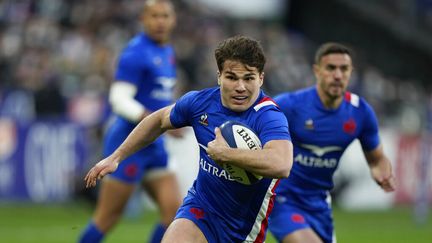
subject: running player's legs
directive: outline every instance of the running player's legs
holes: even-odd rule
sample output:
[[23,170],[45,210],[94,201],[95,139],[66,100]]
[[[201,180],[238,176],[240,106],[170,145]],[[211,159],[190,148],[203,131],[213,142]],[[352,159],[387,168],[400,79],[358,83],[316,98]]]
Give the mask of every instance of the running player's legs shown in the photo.
[[[84,243],[91,242],[100,242],[104,236],[118,221],[121,217],[125,207],[138,182],[140,181],[144,172],[144,167],[142,163],[140,152],[138,152],[120,163],[118,169],[113,173],[107,176],[102,180],[95,211],[92,217],[92,221],[83,232],[80,238],[80,242]],[[113,126],[108,131],[105,137],[104,151],[104,156],[111,154],[121,143],[125,139],[128,134],[128,131],[118,126]]]
[[286,243],[321,243],[323,242],[313,230],[309,228],[305,228],[307,229],[303,229],[295,231],[284,237],[282,241],[279,242]]
[[103,179],[99,193],[98,201],[96,207],[93,220],[102,232],[107,233],[118,221],[122,215],[125,207],[137,184],[141,179],[144,172],[144,169],[142,161],[142,152],[140,151],[122,162],[116,171]]
[[333,229],[331,215],[331,209],[327,210],[314,212],[308,212],[290,204],[276,202],[270,220],[270,224],[269,228],[271,232],[279,242],[288,243],[320,243],[325,242],[327,243],[332,242]]
[[279,242],[293,243],[300,242],[321,242],[318,236],[314,233],[309,224],[306,220],[303,212],[289,205],[280,202],[276,202],[270,217],[270,221],[269,230]]
[[181,198],[178,186],[177,179],[174,173],[169,171],[165,171],[164,173],[155,174],[150,177],[146,176],[143,182],[144,187],[149,196],[154,200],[158,206],[160,212],[161,222],[166,227],[172,222],[181,203]]
[[148,155],[144,161],[146,166],[143,181],[143,185],[148,194],[158,206],[160,213],[161,223],[156,226],[151,237],[151,242],[160,242],[165,231],[174,218],[177,210],[181,204],[181,198],[176,176],[173,172],[168,169],[168,156],[163,146],[163,143],[158,143],[146,148],[146,154]]
[[185,242],[192,243],[206,243],[208,242],[205,237],[201,230],[199,229],[195,223],[188,219],[184,218],[176,218],[171,224],[168,228],[162,240],[162,243],[181,243]]
[[189,192],[178,211],[174,222],[169,226],[163,239],[163,242],[191,242],[195,243],[208,242],[230,242],[230,239],[225,237],[225,233],[223,231],[224,226],[218,220],[218,216],[211,213],[206,210],[204,205],[202,205],[195,197],[193,193]]
[[93,217],[93,221],[101,232],[107,233],[118,221],[121,217],[123,213],[125,207],[129,199],[135,188],[135,184],[131,184],[111,178],[107,177],[102,180],[96,207]]

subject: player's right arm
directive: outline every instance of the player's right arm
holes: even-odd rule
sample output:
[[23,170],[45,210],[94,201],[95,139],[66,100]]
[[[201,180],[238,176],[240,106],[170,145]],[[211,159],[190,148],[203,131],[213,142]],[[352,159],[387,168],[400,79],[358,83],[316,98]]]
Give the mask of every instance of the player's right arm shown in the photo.
[[94,167],[91,168],[85,177],[86,187],[91,187],[96,185],[97,179],[100,179],[107,174],[111,173],[116,170],[119,163],[130,155],[142,148],[150,144],[164,132],[169,129],[174,129],[175,127],[171,124],[170,115],[173,105],[161,109],[144,118],[134,129],[120,146],[111,155],[97,163]]
[[130,82],[124,81],[115,81],[111,86],[109,94],[109,101],[111,105],[113,112],[118,115],[130,121],[130,122],[137,123],[145,117],[151,113],[139,102],[134,98],[137,93],[137,87]]
[[142,58],[142,51],[138,50],[136,46],[132,45],[125,48],[122,52],[119,57],[115,74],[115,82],[111,85],[109,95],[109,102],[114,113],[135,124],[141,121],[146,116],[152,112],[147,110],[145,106],[136,99],[136,95],[140,86],[145,79],[142,73],[151,68],[147,65],[146,58]]
[[227,163],[243,168],[253,173],[270,178],[288,178],[293,162],[293,147],[291,141],[284,139],[271,140],[266,143],[262,149],[253,150],[230,148],[221,133],[220,128],[215,128],[215,139],[208,143],[207,153],[211,159],[220,164]]

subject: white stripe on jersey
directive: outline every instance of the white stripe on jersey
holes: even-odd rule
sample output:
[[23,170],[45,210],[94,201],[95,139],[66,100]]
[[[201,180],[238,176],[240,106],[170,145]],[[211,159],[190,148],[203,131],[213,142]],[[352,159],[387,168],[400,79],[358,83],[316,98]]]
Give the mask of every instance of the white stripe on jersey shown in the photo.
[[[331,210],[332,206],[331,208],[332,205],[332,200],[331,195],[329,191],[327,191],[327,193],[326,200],[325,200]],[[336,236],[334,229],[333,228],[332,237],[332,243],[337,243]]]
[[273,179],[267,190],[266,194],[263,201],[261,205],[261,207],[251,231],[244,242],[255,242],[256,239],[261,231],[262,225],[262,223],[265,219],[268,214],[270,199],[276,195],[273,192],[274,188],[276,184],[279,179]]
[[353,93],[351,93],[350,102],[353,106],[358,107],[359,107],[359,103],[360,99],[358,95]]
[[269,100],[265,101],[256,105],[257,106],[254,106],[255,111],[257,111],[263,107],[265,106],[272,105],[277,106],[272,100]]
[[199,143],[197,144],[201,147],[206,151],[209,149],[205,146]]

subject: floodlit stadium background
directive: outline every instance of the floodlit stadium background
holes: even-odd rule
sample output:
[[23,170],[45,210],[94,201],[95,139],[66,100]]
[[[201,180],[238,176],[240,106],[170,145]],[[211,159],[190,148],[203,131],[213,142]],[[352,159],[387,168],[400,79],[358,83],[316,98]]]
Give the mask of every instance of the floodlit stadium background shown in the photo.
[[[371,179],[358,143],[353,144],[344,156],[335,179],[334,201],[336,229],[339,242],[430,242],[432,238],[432,224],[429,210],[432,194],[431,132],[432,112],[432,100],[430,79],[432,75],[432,0],[378,0],[374,1],[338,0],[319,1],[309,0],[232,0],[228,1],[196,0],[178,0],[177,5],[178,25],[173,37],[178,59],[179,95],[189,90],[216,85],[216,66],[213,55],[214,46],[221,40],[235,34],[247,34],[261,41],[268,59],[264,89],[270,96],[314,84],[311,68],[314,51],[319,44],[328,41],[340,41],[352,47],[356,53],[355,64],[356,70],[349,89],[363,96],[374,108],[379,118],[384,148],[393,163],[398,183],[397,192],[390,194],[382,193]],[[142,0],[80,0],[70,1],[48,0],[0,1],[0,240],[6,242],[73,242],[91,215],[97,190],[84,190],[82,180],[87,169],[100,159],[101,139],[108,112],[107,95],[117,55],[130,37],[140,29],[137,18]],[[106,242],[143,242],[156,218],[152,204],[142,192],[137,192],[129,205],[123,222]],[[171,167],[177,171],[184,194],[197,172],[197,152],[193,134],[189,131],[184,139],[167,141],[172,154]]]

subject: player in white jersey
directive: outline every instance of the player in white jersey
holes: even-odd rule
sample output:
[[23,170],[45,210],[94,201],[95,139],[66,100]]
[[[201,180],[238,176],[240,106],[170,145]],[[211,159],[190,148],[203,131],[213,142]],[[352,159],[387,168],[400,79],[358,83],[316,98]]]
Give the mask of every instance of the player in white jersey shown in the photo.
[[[288,177],[292,164],[292,148],[286,119],[274,102],[260,90],[263,83],[265,58],[260,44],[255,40],[242,36],[237,36],[221,42],[215,51],[215,56],[218,67],[218,87],[188,93],[179,99],[175,105],[160,109],[140,122],[120,147],[113,154],[101,161],[91,169],[85,178],[87,186],[94,186],[97,179],[116,170],[119,163],[126,157],[138,149],[150,143],[167,130],[187,126],[192,126],[199,144],[205,145],[200,148],[199,174],[178,212],[176,218],[166,231],[162,242],[264,242],[267,225],[267,220],[274,203],[274,191],[280,178]],[[238,149],[230,148],[222,136],[218,127],[227,120],[234,120],[244,123],[254,130],[263,145],[263,149],[257,150]],[[253,185],[245,185],[233,180],[221,165],[226,162],[265,177]]]
[[326,43],[319,48],[316,54],[314,68],[317,85],[290,93],[284,93],[274,98],[286,116],[289,124],[294,147],[294,162],[290,177],[281,181],[280,185],[276,191],[277,195],[274,209],[270,219],[269,229],[280,242],[289,243],[309,243],[334,242],[333,225],[329,193],[333,186],[333,174],[337,168],[341,156],[350,143],[355,139],[359,139],[369,166],[372,177],[381,187],[384,191],[389,192],[394,190],[394,180],[390,162],[383,152],[378,133],[378,125],[376,117],[372,109],[365,100],[354,94],[346,91],[353,68],[351,51],[346,47],[337,43]]

